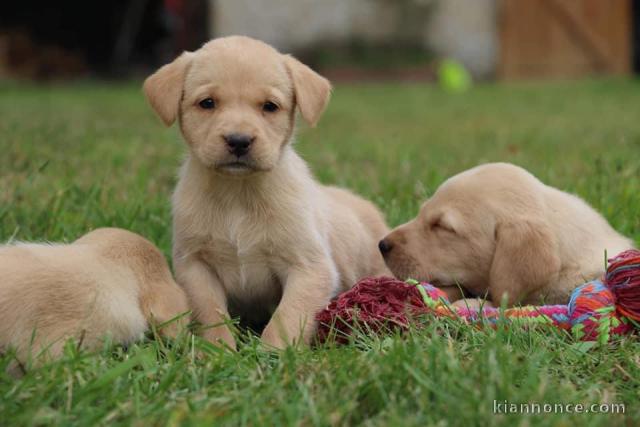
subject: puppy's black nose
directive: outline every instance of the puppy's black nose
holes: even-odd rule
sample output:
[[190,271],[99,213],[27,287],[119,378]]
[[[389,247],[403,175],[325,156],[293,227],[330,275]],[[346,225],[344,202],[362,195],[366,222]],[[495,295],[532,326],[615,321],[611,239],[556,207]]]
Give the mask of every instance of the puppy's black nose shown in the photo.
[[380,251],[383,256],[387,255],[392,249],[393,245],[384,239],[379,241],[378,247]]
[[223,136],[226,143],[230,152],[235,155],[239,157],[247,153],[252,143],[254,142],[255,138],[249,135],[238,133],[232,133]]

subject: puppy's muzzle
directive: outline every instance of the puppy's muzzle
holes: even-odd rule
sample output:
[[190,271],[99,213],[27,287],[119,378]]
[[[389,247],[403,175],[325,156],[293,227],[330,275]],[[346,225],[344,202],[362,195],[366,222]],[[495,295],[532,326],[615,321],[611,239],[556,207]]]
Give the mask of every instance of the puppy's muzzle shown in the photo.
[[389,254],[393,247],[393,245],[388,241],[384,239],[383,239],[379,241],[378,246],[379,249],[384,258],[385,257]]
[[232,133],[223,136],[228,148],[229,152],[233,154],[238,157],[245,155],[249,150],[252,144],[255,140],[255,136],[251,136],[246,134],[238,133]]

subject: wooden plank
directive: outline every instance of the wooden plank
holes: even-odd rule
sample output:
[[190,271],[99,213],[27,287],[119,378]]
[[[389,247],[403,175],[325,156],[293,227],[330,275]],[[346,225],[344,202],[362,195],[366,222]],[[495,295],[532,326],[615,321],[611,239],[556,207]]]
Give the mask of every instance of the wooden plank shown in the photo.
[[585,49],[587,55],[592,55],[599,70],[606,71],[613,62],[609,54],[609,50],[605,40],[602,39],[593,25],[593,14],[590,19],[586,19],[579,6],[585,6],[589,2],[572,2],[570,3],[565,0],[543,0],[552,12],[554,18],[558,19],[560,23],[584,50]]
[[631,5],[629,0],[501,0],[499,14],[500,59],[497,69],[499,78],[507,79],[577,77],[599,74],[629,74],[631,66]]

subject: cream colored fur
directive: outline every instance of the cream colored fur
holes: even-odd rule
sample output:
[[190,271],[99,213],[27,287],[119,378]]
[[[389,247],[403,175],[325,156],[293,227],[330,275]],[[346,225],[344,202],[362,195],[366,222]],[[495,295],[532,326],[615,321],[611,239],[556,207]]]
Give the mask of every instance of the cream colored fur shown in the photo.
[[509,305],[517,303],[567,303],[571,291],[583,282],[599,277],[605,270],[605,251],[611,256],[633,246],[632,242],[615,231],[604,218],[580,198],[545,185],[524,169],[510,164],[497,163],[482,165],[448,179],[422,207],[417,218],[393,230],[384,240],[391,248],[386,256],[386,262],[395,275],[403,279],[409,277],[429,281],[448,289],[457,283],[476,296],[488,294],[494,303],[500,303],[505,296]]
[[[183,292],[174,282],[165,259],[158,249],[147,240],[133,233],[118,229],[97,229],[71,244],[50,244],[16,243],[0,247],[0,348],[4,351],[14,348],[19,361],[23,364],[29,360],[37,362],[60,355],[65,341],[75,337],[84,348],[97,349],[108,335],[114,343],[127,343],[140,338],[147,329],[150,322],[160,324],[188,311],[187,300]],[[174,336],[186,321],[180,320],[167,325],[161,332]]]
[[[296,107],[308,124],[315,125],[329,100],[330,86],[328,81],[292,57],[283,55],[264,43],[245,37],[228,37],[211,41],[197,51],[185,53],[147,79],[144,89],[150,103],[166,124],[178,119],[190,153],[180,172],[179,181],[173,197],[174,233],[174,263],[177,279],[187,292],[198,320],[207,327],[202,334],[208,340],[235,348],[235,341],[225,322],[231,314],[256,323],[265,318],[269,321],[261,335],[264,343],[279,348],[299,341],[308,342],[315,328],[314,316],[334,295],[350,287],[362,276],[381,274],[387,271],[375,244],[388,230],[380,213],[372,204],[344,190],[320,185],[313,178],[307,166],[291,147]],[[247,135],[254,139],[247,155],[233,155],[225,141],[225,136],[232,133]],[[205,99],[215,100],[215,108],[205,109],[200,104]],[[277,111],[265,111],[267,101],[277,105]]]

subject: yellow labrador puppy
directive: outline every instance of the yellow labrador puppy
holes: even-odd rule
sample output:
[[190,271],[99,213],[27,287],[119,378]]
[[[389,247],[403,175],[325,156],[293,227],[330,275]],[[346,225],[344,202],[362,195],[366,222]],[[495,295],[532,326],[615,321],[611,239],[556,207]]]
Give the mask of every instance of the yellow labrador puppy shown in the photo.
[[596,278],[604,272],[605,254],[614,255],[633,246],[632,242],[615,231],[600,214],[579,198],[545,185],[524,169],[510,164],[498,163],[482,165],[448,179],[422,207],[417,218],[395,229],[378,244],[389,267],[396,276],[403,279],[410,277],[427,281],[451,291],[450,296],[458,293],[453,286],[458,284],[475,296],[489,295],[492,301],[499,304],[505,296],[509,305],[520,303],[567,303],[572,290],[585,281]]
[[248,324],[268,323],[262,333],[263,343],[279,348],[298,341],[308,342],[315,328],[314,315],[337,293],[350,287],[361,277],[385,272],[386,268],[376,245],[388,230],[381,215],[373,205],[347,191],[318,184],[292,146],[296,108],[311,127],[317,123],[329,99],[331,87],[328,81],[297,60],[259,41],[245,37],[234,36],[213,40],[194,52],[186,52],[145,80],[144,90],[149,102],[167,126],[177,120],[189,150],[173,199],[174,229],[174,265],[178,281],[186,290],[198,320],[209,327],[203,334],[206,339],[235,347],[234,338],[224,323],[229,315],[238,316]]
[[[43,244],[21,243],[0,246],[0,349],[4,351],[13,348],[21,362],[40,355],[46,358],[59,356],[67,339],[76,337],[86,349],[97,349],[108,334],[115,343],[126,343],[140,338],[151,322],[158,324],[168,321],[188,311],[187,299],[182,290],[174,281],[165,258],[152,243],[138,235],[124,230],[105,228],[91,232],[71,244]],[[186,320],[179,319],[167,325],[161,332],[174,336]]]

